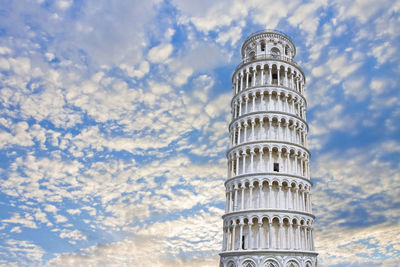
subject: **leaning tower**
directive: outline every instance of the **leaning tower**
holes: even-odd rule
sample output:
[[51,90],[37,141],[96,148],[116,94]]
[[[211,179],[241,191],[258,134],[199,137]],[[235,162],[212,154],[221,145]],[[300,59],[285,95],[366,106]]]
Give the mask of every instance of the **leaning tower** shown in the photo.
[[313,232],[313,224],[315,217],[312,213],[310,172],[309,165],[310,153],[307,147],[308,126],[306,122],[305,76],[300,67],[294,60],[296,48],[288,36],[280,32],[272,30],[266,30],[252,34],[246,39],[241,48],[242,61],[235,70],[232,76],[232,84],[233,97],[231,102],[232,114],[232,121],[229,126],[231,146],[227,153],[228,165],[228,178],[225,183],[226,191],[226,206],[223,218],[223,244],[220,262],[220,267],[313,267],[317,266],[317,254],[314,249]]

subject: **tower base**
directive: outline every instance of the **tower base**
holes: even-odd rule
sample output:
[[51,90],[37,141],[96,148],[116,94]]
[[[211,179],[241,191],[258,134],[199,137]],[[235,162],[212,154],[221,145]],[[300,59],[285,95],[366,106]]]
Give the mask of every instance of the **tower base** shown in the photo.
[[220,267],[317,267],[317,257],[318,253],[314,252],[299,251],[293,250],[288,250],[284,251],[280,250],[241,250],[239,251],[228,251],[220,253]]

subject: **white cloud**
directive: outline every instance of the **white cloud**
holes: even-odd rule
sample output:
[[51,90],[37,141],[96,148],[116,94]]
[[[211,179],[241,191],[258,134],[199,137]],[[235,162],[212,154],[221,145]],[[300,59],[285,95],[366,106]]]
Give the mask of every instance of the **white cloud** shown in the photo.
[[2,55],[11,54],[12,52],[12,51],[9,47],[1,46],[0,47],[0,55]]
[[185,68],[180,70],[179,71],[174,78],[173,81],[176,86],[181,86],[185,84],[190,76],[193,74],[193,69],[189,67]]
[[24,216],[22,216],[18,213],[14,213],[12,217],[8,219],[3,219],[2,221],[3,223],[14,224],[18,224],[24,227],[35,229],[37,228],[37,226],[35,222],[33,217],[28,213],[25,213]]
[[222,44],[223,45],[230,40],[231,40],[231,44],[233,47],[242,36],[242,28],[237,26],[235,27],[231,27],[229,30],[220,32],[218,35],[217,42]]
[[167,63],[166,61],[173,51],[173,47],[172,44],[168,43],[169,44],[162,44],[158,46],[151,48],[148,54],[148,58],[151,62],[156,63]]

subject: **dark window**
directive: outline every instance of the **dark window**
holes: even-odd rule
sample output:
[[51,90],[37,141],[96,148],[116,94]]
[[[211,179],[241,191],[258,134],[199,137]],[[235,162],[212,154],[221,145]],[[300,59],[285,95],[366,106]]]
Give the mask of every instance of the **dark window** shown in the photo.
[[275,172],[279,172],[279,163],[274,163],[274,170]]
[[273,79],[277,79],[278,78],[277,73],[273,73],[275,74],[272,74],[272,77]]
[[265,43],[261,43],[261,51],[265,51]]
[[245,237],[243,234],[242,239],[242,249],[245,249]]

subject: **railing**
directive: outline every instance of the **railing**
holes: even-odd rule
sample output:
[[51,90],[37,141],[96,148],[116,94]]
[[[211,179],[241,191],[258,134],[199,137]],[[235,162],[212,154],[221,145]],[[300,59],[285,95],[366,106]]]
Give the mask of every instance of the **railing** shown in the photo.
[[273,54],[262,54],[256,56],[248,57],[242,60],[242,62],[237,65],[234,72],[236,72],[238,68],[245,64],[249,62],[266,59],[273,59],[285,61],[289,62],[293,64],[300,69],[301,69],[300,67],[292,58],[285,56]]
[[289,36],[285,33],[281,31],[273,29],[265,29],[263,30],[259,30],[255,32],[254,32],[248,36],[247,36],[246,40],[250,38],[255,35],[259,34],[260,33],[267,33],[269,32],[276,33],[280,34],[284,36],[290,40],[291,40],[290,36]]

